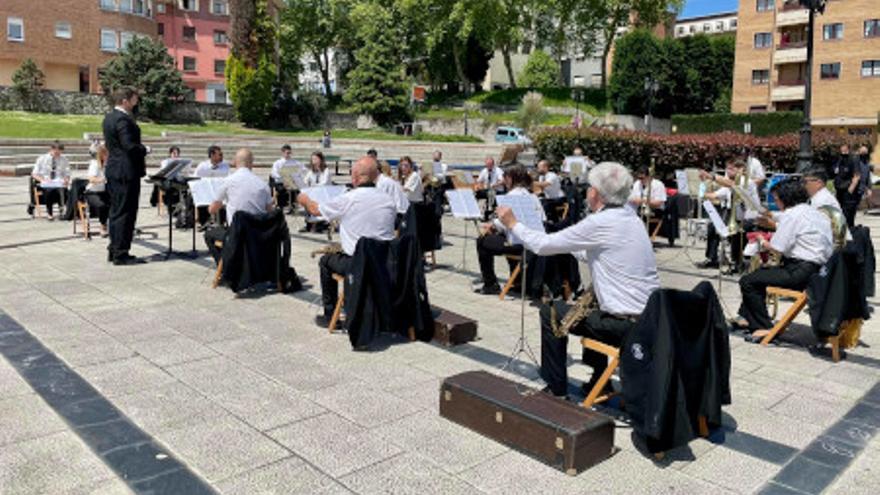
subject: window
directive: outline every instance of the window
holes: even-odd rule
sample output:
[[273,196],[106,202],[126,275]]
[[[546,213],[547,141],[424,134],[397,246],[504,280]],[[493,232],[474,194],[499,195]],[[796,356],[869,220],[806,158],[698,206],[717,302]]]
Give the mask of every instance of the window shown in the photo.
[[752,84],[757,85],[764,85],[769,84],[769,76],[770,78],[769,70],[752,70]]
[[22,18],[17,18],[9,17],[7,20],[7,40],[11,41],[22,42],[24,41],[24,27]]
[[192,57],[183,57],[183,70],[188,72],[192,72],[196,71],[196,59]]
[[735,29],[738,25],[738,20],[736,19],[731,19],[730,22],[729,27],[730,25],[730,29]]
[[102,29],[100,33],[101,37],[100,40],[101,46],[101,50],[106,51],[114,52],[118,51],[118,37],[116,31],[109,29]]
[[55,24],[55,35],[57,38],[68,39],[72,39],[72,30],[70,22],[60,21]]
[[159,36],[164,36],[164,23],[158,23],[157,26],[157,32]]
[[689,28],[689,32],[692,34],[694,34],[696,31],[696,27],[695,25],[691,25]]
[[679,26],[677,30],[678,35],[682,35],[685,33],[685,29],[683,26]]
[[751,106],[749,109],[749,113],[766,113],[767,111],[767,106]]
[[711,32],[711,24],[707,22],[703,24],[703,32]]
[[532,43],[529,41],[524,41],[521,48],[521,54],[526,55],[530,54],[532,49]]
[[214,31],[214,43],[218,45],[223,45],[228,44],[228,37],[226,31]]
[[101,0],[100,5],[101,9],[114,11],[117,10],[117,0]]
[[862,68],[861,73],[862,77],[880,77],[880,60],[870,60],[862,62]]
[[880,37],[880,19],[874,19],[865,21],[864,26],[865,26],[864,33],[865,38]]
[[725,25],[724,21],[718,21],[716,24],[716,30],[719,31],[724,31],[725,29]]
[[821,79],[839,79],[840,75],[841,63],[829,63],[827,64],[821,64],[820,71],[820,75]]
[[220,84],[209,84],[207,87],[208,102],[211,103],[223,104],[227,103],[227,94],[224,85]]
[[768,48],[772,46],[772,33],[756,33],[754,39],[754,45],[756,49]]
[[774,0],[757,0],[757,4],[756,9],[759,12],[763,12],[772,11],[774,8]]
[[228,0],[212,0],[211,5],[211,13],[215,15],[228,15]]
[[130,13],[133,11],[133,0],[119,0],[119,9],[121,12],[125,12]]
[[124,32],[120,33],[120,47],[123,49],[131,42],[134,37],[134,34],[130,32]]
[[215,75],[222,75],[226,72],[225,71],[226,60],[222,59],[219,59],[214,61],[214,71]]
[[196,38],[196,31],[195,27],[191,26],[183,26],[183,40],[186,41],[194,42]]
[[843,27],[844,27],[842,23],[835,23],[833,24],[825,24],[823,27],[823,40],[838,40],[843,39]]
[[191,11],[198,11],[198,0],[179,0],[179,5],[182,10]]
[[158,13],[163,14],[167,11],[166,10],[165,4],[160,2],[156,5],[156,9]]
[[146,13],[145,2],[146,4],[145,0],[133,0],[133,8],[132,10],[134,14],[143,15]]

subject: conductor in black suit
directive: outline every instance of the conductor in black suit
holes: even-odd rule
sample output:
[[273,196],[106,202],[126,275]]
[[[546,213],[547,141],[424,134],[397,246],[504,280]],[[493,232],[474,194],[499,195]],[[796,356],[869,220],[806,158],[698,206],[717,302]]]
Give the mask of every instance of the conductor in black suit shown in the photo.
[[148,152],[146,147],[141,143],[141,131],[134,118],[135,110],[139,102],[139,95],[134,88],[124,87],[113,91],[114,109],[106,115],[103,124],[104,139],[109,154],[105,168],[107,183],[107,190],[110,199],[108,260],[115,265],[130,265],[144,262],[129,254],[135,226],[139,202],[141,178],[146,175],[145,157]]

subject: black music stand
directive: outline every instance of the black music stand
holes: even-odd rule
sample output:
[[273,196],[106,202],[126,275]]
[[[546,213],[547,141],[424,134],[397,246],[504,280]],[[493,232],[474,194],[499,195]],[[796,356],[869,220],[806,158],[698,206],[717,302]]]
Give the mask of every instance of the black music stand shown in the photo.
[[[180,173],[191,164],[191,160],[185,159],[176,159],[171,161],[157,173],[148,177],[147,182],[156,185],[164,194],[167,199],[171,197],[171,191],[177,191],[179,196],[178,207],[183,200],[184,194],[188,189],[188,182],[199,179],[195,177],[185,177]],[[168,247],[165,253],[157,256],[163,260],[167,260],[172,257],[177,257],[187,259],[193,259],[197,257],[195,231],[195,220],[193,224],[192,252],[179,252],[173,250],[173,220],[174,216],[170,204],[168,209]]]

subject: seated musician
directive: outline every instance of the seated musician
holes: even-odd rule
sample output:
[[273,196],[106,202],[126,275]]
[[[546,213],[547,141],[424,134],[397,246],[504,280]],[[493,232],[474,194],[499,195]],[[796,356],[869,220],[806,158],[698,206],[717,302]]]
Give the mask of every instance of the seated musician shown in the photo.
[[393,200],[395,204],[396,210],[399,215],[405,215],[409,207],[409,201],[400,182],[395,180],[391,177],[392,171],[390,165],[384,163],[380,168],[380,173],[376,182],[376,189],[389,195]]
[[769,285],[795,290],[805,289],[811,277],[820,270],[832,255],[834,244],[830,221],[826,215],[807,204],[809,194],[799,179],[787,179],[773,186],[770,192],[783,212],[778,218],[777,230],[769,242],[761,240],[761,247],[782,257],[780,266],[762,268],[743,276],[740,280],[742,299],[737,318],[732,321],[733,326],[750,330],[754,339],[764,337],[773,324],[766,307],[766,290]]
[[[803,172],[803,184],[809,196],[809,205],[819,210],[826,206],[837,210],[841,212],[843,211],[836,197],[827,188],[828,177],[826,171],[822,168],[818,167],[814,167]],[[770,230],[776,230],[779,216],[777,212],[768,212],[758,218],[758,224]],[[846,240],[852,240],[851,232],[847,229],[846,236]]]
[[[479,294],[490,295],[498,295],[501,290],[495,272],[495,257],[507,255],[523,255],[522,242],[497,219],[491,224],[483,225],[483,234],[477,240],[477,252],[483,284],[481,288],[474,291]],[[535,204],[535,209],[546,219],[543,208],[538,198],[531,193],[532,179],[525,167],[519,164],[510,165],[503,177],[505,184],[509,191],[507,194],[513,196],[526,196],[532,198]],[[508,260],[512,272],[518,262],[512,260]],[[520,281],[515,281],[518,287]]]
[[584,153],[583,147],[579,145],[575,145],[572,156],[579,157],[583,157],[584,161],[584,166],[582,170],[582,175],[578,177],[571,176],[571,164],[566,161],[563,162],[561,172],[575,182],[582,183],[587,182],[587,176],[591,168],[595,166],[595,162],[593,162],[589,156]]
[[421,177],[414,169],[414,164],[412,160],[409,156],[405,156],[400,159],[398,167],[399,178],[403,186],[403,189],[410,203],[422,203],[424,199],[423,187]]
[[[49,221],[56,220],[53,209],[56,204],[61,208],[64,203],[63,193],[70,185],[70,171],[68,158],[63,155],[64,145],[57,140],[52,143],[49,152],[39,157],[36,161],[31,174],[41,194],[40,202],[46,209]],[[64,187],[48,187],[50,183],[55,184],[60,179]],[[42,184],[48,186],[43,188]]]
[[[169,148],[168,157],[160,162],[160,169],[164,168],[174,160],[179,158],[181,153],[180,148],[174,145]],[[154,184],[150,199],[151,206],[156,207],[159,203],[159,194],[160,190],[158,184]],[[177,203],[177,198],[165,198],[165,204],[168,205]]]
[[542,196],[542,202],[547,217],[554,222],[558,220],[557,208],[565,203],[565,193],[562,189],[562,184],[560,176],[553,171],[548,160],[544,159],[538,162],[537,167],[538,176],[537,180],[533,185],[533,191]]
[[448,171],[448,165],[443,162],[443,153],[439,150],[434,150],[432,158],[432,164],[431,175],[441,185],[445,184]]
[[281,146],[281,157],[273,163],[272,169],[270,173],[270,186],[275,191],[277,206],[281,208],[291,206],[291,214],[292,212],[292,205],[290,205],[290,194],[283,181],[284,177],[289,177],[293,174],[301,173],[302,169],[301,163],[292,158],[292,147],[288,144]]
[[[642,223],[630,208],[625,207],[631,191],[632,177],[626,168],[616,163],[602,163],[593,168],[588,177],[591,187],[587,193],[587,203],[592,213],[578,223],[561,231],[551,234],[535,231],[518,222],[510,208],[499,208],[498,215],[502,223],[518,237],[530,251],[542,256],[570,253],[588,265],[592,280],[592,290],[599,307],[586,306],[586,311],[562,325],[557,320],[563,318],[569,307],[563,303],[545,304],[541,309],[542,354],[541,375],[548,385],[545,391],[561,397],[567,396],[567,332],[596,339],[614,346],[620,346],[627,333],[634,327],[652,292],[659,287],[655,256],[647,233]],[[585,349],[583,353],[583,362],[594,369],[590,382],[582,387],[589,393],[607,366],[605,355]]]
[[[644,217],[646,209],[650,209],[650,218],[662,218],[667,196],[665,185],[659,180],[651,176],[649,167],[643,166],[636,170],[636,180],[633,184],[629,200],[629,203],[635,210],[640,217]],[[650,197],[647,196],[650,189]]]
[[397,211],[394,201],[389,195],[378,190],[375,185],[379,175],[378,161],[371,157],[363,157],[355,163],[352,169],[352,184],[354,189],[326,203],[320,205],[305,194],[298,195],[298,201],[311,215],[324,217],[329,221],[339,220],[339,228],[342,252],[324,255],[319,261],[322,296],[323,314],[316,317],[316,324],[323,327],[328,325],[337,302],[338,294],[338,285],[331,275],[336,274],[344,275],[348,273],[357,244],[361,237],[389,241],[395,237],[394,227]]
[[[242,148],[235,154],[235,172],[224,181],[217,192],[217,196],[208,211],[212,215],[218,214],[225,204],[227,226],[231,225],[236,212],[243,211],[256,215],[273,211],[274,207],[271,191],[265,181],[252,172],[254,161],[253,153],[248,148]],[[215,226],[206,231],[204,236],[207,246],[215,261],[219,261],[223,250],[215,246],[215,241],[225,241],[227,228]]]
[[101,144],[96,151],[95,158],[90,161],[87,176],[89,182],[85,190],[85,198],[89,208],[93,210],[97,211],[100,224],[101,234],[102,237],[108,237],[107,222],[109,217],[110,203],[109,193],[106,190],[105,164],[108,156],[108,151],[105,145]]
[[[227,177],[230,172],[229,164],[223,160],[223,153],[221,148],[216,145],[212,145],[207,149],[208,159],[198,164],[192,172],[192,177],[207,178],[220,178]],[[206,224],[210,218],[207,206],[199,206],[196,210],[196,218],[199,225],[199,230],[204,230]]]
[[[321,187],[333,185],[332,180],[331,172],[327,167],[323,153],[319,151],[314,151],[310,158],[310,168],[304,179],[306,187]],[[318,217],[307,215],[304,226],[298,232],[322,232],[329,228],[329,224]]]
[[[720,206],[724,205],[719,214],[735,215],[742,235],[734,235],[730,237],[730,248],[733,259],[733,265],[730,272],[736,273],[742,269],[743,259],[743,249],[745,248],[744,233],[756,230],[759,212],[753,209],[745,201],[740,201],[736,212],[730,212],[730,206],[733,202],[735,192],[731,189],[738,175],[746,173],[746,162],[739,159],[732,159],[727,162],[724,176],[717,176],[704,171],[699,172],[702,178],[722,186],[714,192],[706,193],[705,198]],[[700,268],[719,268],[719,256],[718,251],[721,240],[720,236],[711,221],[707,229],[707,244],[705,253],[706,261],[696,264]],[[750,180],[746,191],[754,204],[760,205],[756,182]]]
[[490,190],[495,194],[503,194],[505,190],[504,173],[496,164],[494,157],[488,155],[485,159],[485,166],[478,176],[474,185],[475,193],[476,198],[486,200],[485,217],[487,220],[494,207],[494,201],[490,201],[489,196]]

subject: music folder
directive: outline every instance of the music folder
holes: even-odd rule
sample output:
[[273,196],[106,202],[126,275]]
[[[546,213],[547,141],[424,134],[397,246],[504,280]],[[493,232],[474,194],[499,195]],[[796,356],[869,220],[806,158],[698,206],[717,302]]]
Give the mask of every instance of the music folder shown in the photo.
[[188,184],[193,202],[194,206],[208,206],[216,200],[218,196],[218,192],[220,187],[226,178],[201,178],[201,179],[188,182]]
[[173,179],[180,175],[184,169],[188,167],[192,162],[192,160],[186,159],[170,159],[158,172],[150,177],[151,180],[158,180]]
[[511,208],[518,222],[523,223],[528,229],[545,232],[542,215],[543,211],[539,203],[535,201],[533,197],[524,195],[508,195],[500,195],[496,197],[496,201],[499,206],[503,206]]
[[305,195],[310,199],[321,205],[345,193],[346,191],[346,187],[333,185],[334,186],[320,186],[308,188],[303,188],[300,193]]
[[482,213],[478,204],[473,190],[467,189],[452,189],[445,192],[452,213],[454,218],[471,219],[478,219],[482,217]]
[[712,223],[715,228],[718,235],[725,238],[730,236],[730,234],[725,224],[717,210],[710,200],[703,201],[703,207],[707,212]]

